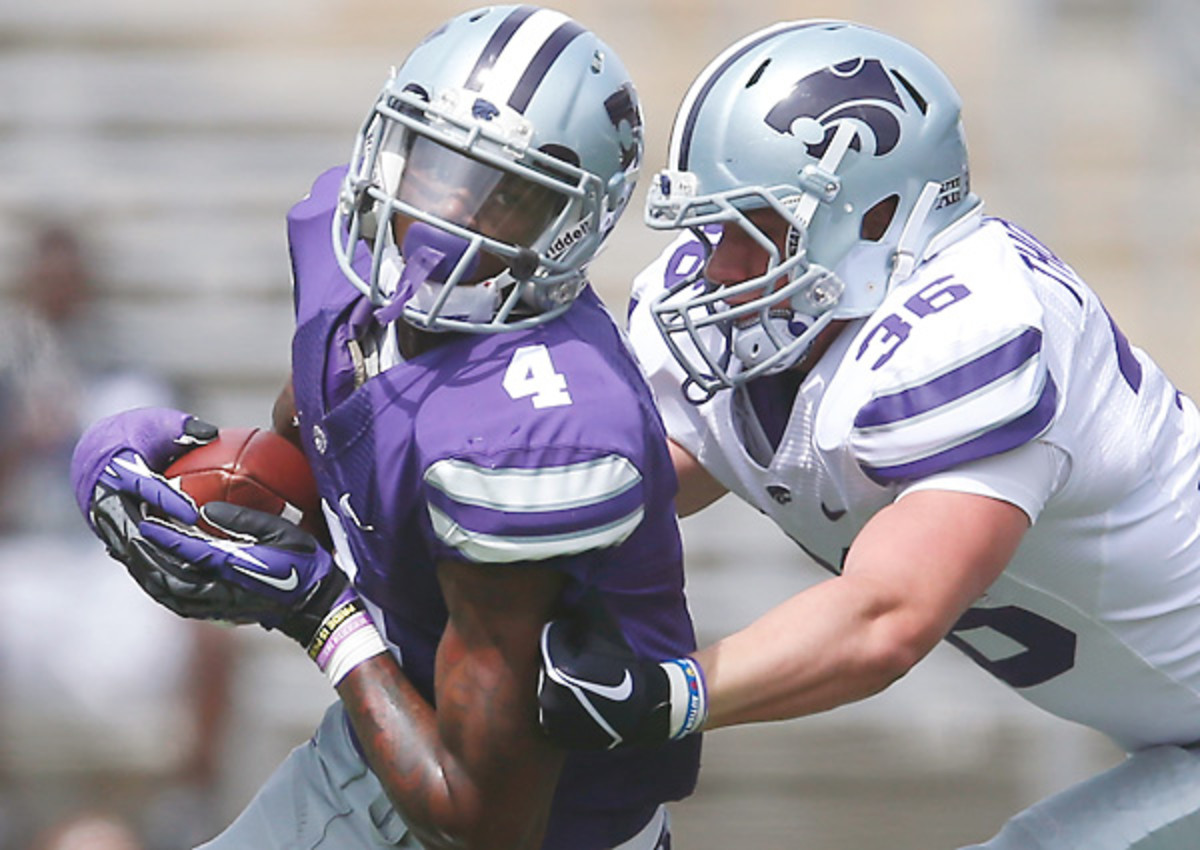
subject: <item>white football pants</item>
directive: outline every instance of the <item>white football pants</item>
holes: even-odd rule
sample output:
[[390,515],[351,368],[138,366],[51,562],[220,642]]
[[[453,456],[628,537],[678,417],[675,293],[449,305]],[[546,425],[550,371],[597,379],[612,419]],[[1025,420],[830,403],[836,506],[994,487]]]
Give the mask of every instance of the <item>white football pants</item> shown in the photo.
[[961,850],[1197,850],[1200,846],[1200,747],[1159,746],[1134,753],[1118,766],[1045,799],[1010,819],[992,840]]

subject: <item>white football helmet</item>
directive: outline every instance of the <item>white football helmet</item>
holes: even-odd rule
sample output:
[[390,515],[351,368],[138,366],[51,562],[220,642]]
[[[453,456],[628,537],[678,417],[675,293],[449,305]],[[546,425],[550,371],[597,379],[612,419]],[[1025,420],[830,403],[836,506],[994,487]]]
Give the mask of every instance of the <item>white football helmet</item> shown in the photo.
[[[909,275],[917,264],[956,237],[981,207],[970,186],[960,98],[942,71],[920,52],[891,36],[856,24],[834,21],[798,21],[771,26],[738,42],[713,61],[693,83],[676,117],[666,169],[650,185],[645,217],[651,228],[692,228],[707,247],[723,225],[741,225],[768,253],[766,274],[724,287],[704,280],[704,266],[657,298],[650,308],[671,351],[688,372],[688,397],[701,402],[717,391],[795,365],[829,321],[864,316],[878,307],[888,289]],[[746,214],[767,207],[774,209],[789,225],[782,250],[751,224]]]
[[635,89],[620,59],[591,32],[561,13],[532,6],[496,6],[458,15],[427,36],[388,80],[358,135],[333,222],[334,250],[345,276],[377,305],[383,322],[401,317],[424,330],[490,332],[529,327],[565,312],[585,285],[585,267],[612,228],[634,189],[643,151],[642,118]]

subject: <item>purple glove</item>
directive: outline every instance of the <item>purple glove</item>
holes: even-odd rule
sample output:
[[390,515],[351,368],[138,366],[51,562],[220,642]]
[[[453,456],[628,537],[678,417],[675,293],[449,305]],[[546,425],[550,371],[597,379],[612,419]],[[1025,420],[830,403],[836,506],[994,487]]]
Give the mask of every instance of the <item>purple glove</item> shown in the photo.
[[109,493],[115,491],[128,494],[190,524],[196,521],[195,505],[179,491],[167,484],[160,474],[175,460],[191,448],[210,442],[217,436],[217,428],[181,411],[165,408],[140,408],[123,412],[96,422],[87,429],[76,446],[71,463],[71,478],[77,502],[85,518],[97,533],[96,503]]
[[[146,408],[127,411],[99,421],[88,428],[77,445],[71,463],[72,483],[80,509],[95,534],[104,542],[111,556],[125,565],[137,582],[156,600],[167,590],[161,583],[183,574],[186,566],[146,541],[137,527],[149,506],[186,524],[196,522],[197,514],[193,501],[168,483],[160,474],[173,460],[191,448],[211,441],[217,434],[217,428],[180,411],[160,408]],[[158,584],[147,584],[148,578],[165,577]]]
[[186,527],[150,517],[140,522],[139,531],[149,543],[185,566],[182,572],[160,578],[179,582],[158,600],[183,616],[259,623],[269,629],[277,628],[307,647],[319,625],[348,584],[345,574],[335,565],[332,557],[310,534],[278,516],[224,502],[210,502],[200,509],[205,522],[229,535],[230,539],[216,538],[194,527]]

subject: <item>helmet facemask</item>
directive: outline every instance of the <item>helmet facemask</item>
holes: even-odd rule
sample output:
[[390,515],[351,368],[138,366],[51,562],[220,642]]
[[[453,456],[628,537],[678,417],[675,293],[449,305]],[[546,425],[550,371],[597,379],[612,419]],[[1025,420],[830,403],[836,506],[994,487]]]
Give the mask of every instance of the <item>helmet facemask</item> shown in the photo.
[[[433,104],[415,87],[396,92],[387,87],[360,134],[334,223],[334,250],[346,276],[380,308],[377,315],[384,323],[400,317],[424,330],[501,331],[543,322],[566,310],[585,283],[578,256],[590,256],[601,236],[593,223],[599,218],[605,188],[599,178],[571,163],[569,149],[536,150],[528,146],[534,130],[520,114],[480,101],[467,91],[444,91]],[[354,268],[350,258],[360,237],[371,245],[371,269],[365,280]],[[565,230],[576,234],[570,241],[561,238]]]
[[[707,234],[737,226],[761,248],[767,257],[764,273],[723,286],[706,279],[707,261],[654,300],[649,309],[673,356],[688,367],[689,377],[684,386],[689,398],[702,403],[720,389],[794,366],[830,319],[829,310],[836,304],[844,286],[828,269],[809,261],[805,240],[805,223],[798,218],[797,198],[783,190],[766,190],[754,187],[678,202],[670,227],[691,228],[712,257],[713,241]],[[757,210],[770,210],[788,224],[782,248],[749,217]],[[658,184],[651,189],[651,208],[667,214],[661,192],[669,187],[670,175],[661,175]]]

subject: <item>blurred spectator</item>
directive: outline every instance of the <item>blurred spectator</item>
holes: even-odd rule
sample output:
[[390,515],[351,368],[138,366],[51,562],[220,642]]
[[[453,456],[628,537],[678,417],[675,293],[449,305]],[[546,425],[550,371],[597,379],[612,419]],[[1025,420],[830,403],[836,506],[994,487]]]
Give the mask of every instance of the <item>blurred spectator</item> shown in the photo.
[[175,404],[170,385],[143,368],[122,363],[96,308],[96,278],[83,245],[70,228],[52,223],[33,234],[31,252],[0,313],[0,850],[25,850],[38,834],[37,849],[155,850],[190,846],[215,830],[210,812],[215,802],[225,718],[228,712],[233,640],[230,632],[212,625],[179,620],[148,601],[87,532],[76,507],[68,476],[70,454],[80,431],[90,421],[131,406]]
[[167,383],[138,364],[122,364],[95,308],[96,283],[83,249],[73,230],[54,223],[34,234],[31,257],[0,317],[0,531],[83,533],[66,472],[76,437],[87,422],[129,406],[168,404],[173,394]]
[[144,850],[144,846],[135,834],[121,820],[101,812],[84,812],[53,827],[37,839],[31,850]]

